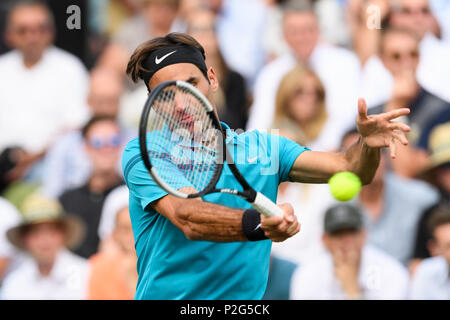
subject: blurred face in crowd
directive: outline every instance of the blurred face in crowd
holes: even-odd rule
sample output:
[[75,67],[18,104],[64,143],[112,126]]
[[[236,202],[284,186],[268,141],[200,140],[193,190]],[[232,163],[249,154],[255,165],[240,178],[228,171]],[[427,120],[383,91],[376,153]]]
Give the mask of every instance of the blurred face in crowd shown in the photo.
[[118,212],[116,216],[115,227],[112,234],[113,238],[119,246],[124,252],[134,252],[135,248],[134,247],[134,240],[132,226],[129,214],[129,208],[127,207],[122,209]]
[[214,30],[215,16],[211,11],[202,9],[197,11],[189,16],[187,33],[197,40],[201,44],[205,50],[207,58],[210,56],[214,56],[218,54],[218,43],[216,35]]
[[319,104],[324,102],[324,91],[319,82],[318,78],[312,74],[307,72],[299,80],[298,85],[292,93],[292,95],[288,104],[288,113],[292,118],[295,121],[300,124],[304,124],[313,119],[317,116],[320,110],[319,108]]
[[26,61],[30,60],[35,63],[35,62],[39,61],[44,51],[53,41],[54,35],[54,31],[49,12],[43,7],[36,5],[31,5],[27,6],[19,6],[9,15],[9,22],[6,34],[6,40],[10,46],[22,52]]
[[430,9],[429,2],[428,0],[401,0],[398,8],[394,8],[391,21],[393,26],[398,27],[406,28],[412,31],[421,38],[428,32],[431,32],[434,26],[434,19]]
[[[168,33],[177,15],[178,11],[178,6],[174,3],[177,1],[165,0],[145,0],[142,13],[147,19],[151,24],[153,28],[153,32],[164,31],[162,32]],[[161,35],[164,36],[165,34]]]
[[352,254],[356,254],[360,256],[364,245],[366,240],[366,234],[364,230],[344,230],[334,233],[325,233],[322,238],[324,245],[333,256],[336,254],[340,254],[345,257],[347,255]]
[[107,116],[111,116],[115,117],[118,115],[120,98],[123,90],[123,85],[120,76],[115,72],[105,69],[97,69],[92,71],[90,79],[90,89],[88,99],[88,103],[94,115]]
[[450,163],[449,163],[444,166],[443,166],[436,168],[436,176],[437,182],[439,187],[449,195],[450,195]]
[[205,5],[211,10],[216,13],[220,12],[222,7],[223,3],[224,0],[202,0]]
[[65,234],[61,225],[57,223],[49,222],[47,223],[40,223],[35,225],[31,225],[25,233],[23,238],[25,247],[38,264],[44,266],[51,266],[55,260],[57,254],[63,249],[65,241]]
[[313,12],[288,12],[284,15],[283,24],[284,36],[287,43],[292,49],[299,60],[307,60],[313,51],[319,40],[319,28],[317,18]]
[[439,226],[435,229],[433,233],[434,243],[434,252],[435,254],[444,256],[450,266],[450,223],[446,223],[448,224],[443,224]]
[[92,162],[94,172],[107,174],[116,171],[116,167],[120,156],[121,146],[121,139],[119,127],[115,122],[108,120],[104,120],[96,123],[87,131],[85,141],[86,150]]
[[381,58],[386,68],[395,76],[396,76],[405,72],[409,72],[415,75],[419,62],[419,54],[418,41],[413,36],[403,32],[390,32],[383,36],[382,44]]

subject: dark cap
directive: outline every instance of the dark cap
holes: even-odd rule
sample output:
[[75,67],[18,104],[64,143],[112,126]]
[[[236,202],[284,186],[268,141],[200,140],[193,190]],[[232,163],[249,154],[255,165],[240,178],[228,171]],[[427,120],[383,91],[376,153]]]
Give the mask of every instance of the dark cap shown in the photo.
[[362,215],[360,211],[357,207],[351,205],[345,204],[338,204],[327,209],[325,214],[324,225],[324,231],[327,233],[335,233],[344,230],[353,229],[358,230],[363,227],[363,219]]

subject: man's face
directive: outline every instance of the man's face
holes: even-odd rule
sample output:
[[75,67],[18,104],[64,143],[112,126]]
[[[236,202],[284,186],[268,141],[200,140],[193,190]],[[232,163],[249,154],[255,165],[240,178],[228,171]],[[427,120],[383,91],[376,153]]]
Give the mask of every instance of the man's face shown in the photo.
[[24,236],[24,243],[26,249],[39,264],[48,265],[53,263],[57,254],[64,246],[65,236],[61,226],[56,223],[48,222],[50,223],[42,223],[31,226]]
[[298,59],[302,61],[307,60],[310,56],[318,42],[319,38],[319,30],[317,18],[313,13],[305,12],[289,12],[284,15],[283,24],[284,36],[287,43],[291,48]]
[[150,21],[154,29],[159,30],[157,31],[164,30],[170,30],[170,28],[177,15],[178,10],[176,6],[172,4],[161,1],[153,0],[144,5],[143,12],[142,12],[149,22]]
[[392,32],[385,35],[383,40],[383,50],[381,54],[382,61],[387,69],[395,76],[399,75],[405,72],[415,74],[419,63],[419,49],[417,40],[408,34],[397,32]]
[[446,165],[448,166],[443,166],[436,169],[436,174],[437,180],[439,187],[443,190],[449,195],[450,195],[450,165]]
[[120,78],[114,73],[104,71],[100,71],[91,75],[90,88],[88,102],[89,106],[95,115],[108,116],[116,117],[119,111],[120,98],[123,90],[122,84]]
[[445,224],[441,225],[435,229],[434,234],[434,239],[435,249],[436,254],[444,256],[450,266],[450,223]]
[[392,14],[392,18],[391,22],[393,26],[398,27],[405,28],[410,30],[417,34],[421,38],[428,32],[432,31],[434,23],[434,20],[430,9],[428,0],[401,0],[400,3],[400,7],[398,10],[394,10]]
[[39,6],[25,6],[17,8],[11,15],[6,35],[6,40],[10,46],[22,52],[27,59],[38,60],[46,48],[52,43],[54,35],[53,28],[50,22],[50,18],[48,12],[43,8]]
[[86,150],[92,162],[94,172],[101,173],[110,173],[115,172],[120,155],[121,147],[121,140],[120,131],[116,123],[110,120],[106,120],[95,123],[88,131],[85,140],[85,144]]
[[[167,81],[178,81],[180,80],[189,83],[198,89],[210,102],[213,107],[214,105],[214,94],[218,88],[218,81],[213,69],[211,68],[207,71],[208,81],[198,67],[190,63],[179,63],[167,66],[157,71],[152,77],[149,82],[149,86],[151,90],[161,83]],[[154,109],[159,113],[163,113],[167,112],[171,117],[175,117],[183,124],[186,129],[192,133],[194,133],[196,126],[195,108],[200,107],[199,105],[185,103],[187,97],[182,92],[177,92],[172,104],[162,104],[158,110]],[[217,117],[217,113],[215,109],[216,115]]]

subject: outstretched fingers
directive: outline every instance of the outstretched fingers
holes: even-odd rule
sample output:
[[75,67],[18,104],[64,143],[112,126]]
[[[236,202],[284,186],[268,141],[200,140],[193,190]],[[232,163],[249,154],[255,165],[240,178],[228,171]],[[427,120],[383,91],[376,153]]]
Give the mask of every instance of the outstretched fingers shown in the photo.
[[409,126],[401,122],[390,122],[388,126],[389,129],[394,130],[398,130],[404,132],[409,132],[411,130]]
[[395,119],[399,117],[408,115],[410,113],[410,109],[408,108],[399,108],[401,109],[396,109],[382,114],[382,117],[386,119],[387,120],[391,120]]

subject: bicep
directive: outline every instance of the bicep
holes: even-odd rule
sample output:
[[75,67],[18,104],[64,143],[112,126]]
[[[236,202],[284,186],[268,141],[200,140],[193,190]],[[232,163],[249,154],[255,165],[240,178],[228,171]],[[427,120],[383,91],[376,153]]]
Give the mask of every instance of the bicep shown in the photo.
[[338,153],[332,153],[312,151],[305,151],[300,154],[295,161],[289,173],[290,180],[295,182],[310,183],[327,183],[331,176],[337,172],[345,170],[346,162],[344,154]]

